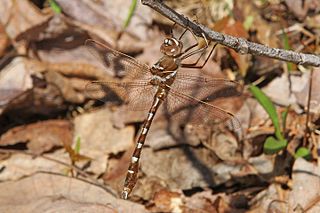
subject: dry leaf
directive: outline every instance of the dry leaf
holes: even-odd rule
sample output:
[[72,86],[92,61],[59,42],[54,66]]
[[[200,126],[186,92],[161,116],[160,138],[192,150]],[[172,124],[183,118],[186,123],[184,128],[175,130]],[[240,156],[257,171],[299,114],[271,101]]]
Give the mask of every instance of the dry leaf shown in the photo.
[[145,208],[141,205],[118,199],[114,197],[103,189],[92,184],[86,183],[86,182],[59,175],[41,173],[16,181],[0,183],[1,190],[0,193],[0,212],[21,212],[25,213],[50,212],[110,212],[146,212]]
[[3,25],[6,26],[6,31],[8,35],[12,40],[16,40],[24,38],[35,40],[40,36],[40,33],[47,24],[48,20],[52,17],[52,14],[44,14],[28,0],[21,0],[17,1],[7,0],[3,0],[1,4],[0,11],[0,20]]
[[32,72],[26,65],[27,60],[26,60],[22,58],[15,58],[12,62],[3,69],[0,74],[0,107],[2,108],[12,100],[23,93],[24,92],[29,89],[32,88],[32,80],[31,76]]
[[111,113],[110,109],[106,108],[101,108],[101,109],[88,113],[77,116],[74,121],[75,129],[75,138],[79,137],[81,140],[81,147],[80,154],[87,156],[94,159],[89,169],[96,174],[100,174],[104,173],[106,166],[106,160],[109,154],[117,154],[124,151],[128,150],[131,146],[133,142],[134,129],[130,126],[120,129],[113,127],[111,120]]
[[[303,208],[301,209],[306,209],[309,204],[310,204],[319,197],[320,183],[319,177],[320,175],[320,167],[312,162],[308,162],[302,158],[298,158],[295,162],[293,166],[292,177],[292,191],[289,193],[288,204],[290,208],[289,212],[293,212],[295,208],[297,208],[299,204]],[[311,213],[316,213],[320,211],[320,205],[319,200],[307,211]]]
[[1,136],[0,142],[1,146],[5,146],[12,145],[19,143],[27,143],[27,146],[30,151],[35,154],[38,155],[44,152],[50,151],[53,147],[62,146],[65,144],[72,144],[72,125],[69,121],[65,120],[47,120],[49,121],[44,121],[36,123],[23,126],[16,127],[11,129],[7,132]]

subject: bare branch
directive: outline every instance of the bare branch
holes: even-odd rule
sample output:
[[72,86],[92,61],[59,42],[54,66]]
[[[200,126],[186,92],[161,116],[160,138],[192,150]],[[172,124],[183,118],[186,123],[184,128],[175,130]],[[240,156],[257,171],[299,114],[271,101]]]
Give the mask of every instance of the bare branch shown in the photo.
[[315,55],[311,54],[298,53],[293,51],[275,48],[271,48],[264,45],[248,41],[246,39],[240,38],[235,37],[216,32],[200,24],[190,20],[182,15],[176,12],[167,6],[168,5],[163,4],[161,0],[141,0],[142,4],[144,4],[150,7],[169,19],[180,25],[193,31],[197,36],[201,36],[201,33],[204,33],[208,39],[221,44],[225,46],[229,47],[242,54],[249,54],[266,56],[268,57],[290,62],[297,64],[305,65],[320,66],[320,56]]

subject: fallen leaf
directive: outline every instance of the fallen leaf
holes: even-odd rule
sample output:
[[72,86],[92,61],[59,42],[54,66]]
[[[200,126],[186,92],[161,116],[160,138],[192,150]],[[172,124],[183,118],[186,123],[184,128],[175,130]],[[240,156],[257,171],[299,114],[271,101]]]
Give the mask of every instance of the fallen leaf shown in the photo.
[[284,191],[284,195],[282,198],[280,194],[281,187],[279,185],[275,184],[271,184],[267,189],[262,191],[255,196],[251,201],[252,204],[250,213],[251,211],[252,213],[259,212],[288,212],[287,193],[283,190]]
[[[85,1],[81,0],[73,1],[75,0],[65,1],[57,0],[57,2],[61,7],[64,13],[73,18],[72,22],[82,28],[99,38],[112,46],[114,46],[119,33],[123,30],[123,24],[128,15],[131,2],[127,1],[116,1],[112,2],[104,0],[98,2],[94,1]],[[148,29],[146,24],[151,23],[151,9],[138,3],[130,24],[126,29],[124,33],[125,41],[121,42],[122,38],[118,42],[121,50],[128,49],[126,50],[133,49],[137,42],[135,38],[139,38],[138,40],[146,41],[148,37]],[[128,35],[131,37],[128,41]],[[86,13],[86,17],[82,15]],[[123,11],[120,13],[117,11]]]
[[56,72],[52,71],[47,71],[49,72],[45,73],[45,78],[48,84],[49,83],[55,85],[61,92],[61,94],[65,100],[65,101],[76,104],[80,104],[83,103],[85,98],[83,94],[79,94],[75,89],[72,84],[71,85],[69,79]]
[[115,198],[103,189],[92,184],[90,184],[80,180],[58,175],[41,173],[16,181],[0,183],[1,190],[0,195],[0,212],[35,212],[45,212],[49,211],[54,212],[116,212],[147,212],[142,205]]
[[[293,166],[292,177],[292,189],[289,194],[288,200],[288,204],[290,208],[289,211],[293,212],[296,207],[300,206],[304,209],[314,200],[319,196],[320,182],[319,178],[320,174],[320,168],[319,166],[307,161],[302,158],[298,158],[295,162]],[[316,202],[315,204],[308,209],[308,212],[315,213],[320,211],[320,203]]]
[[[35,157],[31,155],[28,155],[24,153],[11,153],[7,159],[0,161],[0,165],[3,169],[0,174],[0,180],[2,181],[17,180],[27,176],[29,176],[40,171],[46,171],[61,174],[61,173],[66,174],[69,168],[65,165],[55,162],[51,160],[48,160],[40,156]],[[51,159],[55,159],[70,165],[70,158],[64,149],[59,149],[45,155]],[[6,151],[0,150],[4,153]]]
[[237,155],[238,147],[238,143],[236,139],[230,135],[225,134],[216,132],[211,135],[211,138],[202,142],[205,146],[211,150],[222,160],[227,161],[231,161],[236,159],[240,159],[240,155]]
[[16,127],[11,129],[0,137],[0,144],[2,147],[19,143],[27,143],[27,147],[33,154],[38,155],[45,152],[49,151],[55,147],[63,146],[63,144],[72,144],[72,125],[69,121],[65,120],[48,120],[32,124]]
[[3,26],[1,22],[0,23],[0,57],[3,57],[5,55],[5,51],[7,47],[8,47],[10,43],[9,44],[9,39],[6,33],[5,32],[4,26]]
[[155,206],[153,209],[153,211],[162,212],[182,212],[183,210],[183,198],[180,193],[167,191],[168,190],[161,190],[154,194],[154,196],[153,201],[155,205]]
[[[266,87],[265,87],[261,90],[275,103],[281,105],[288,106],[291,104],[295,104],[296,100],[292,93],[290,89],[290,80],[288,75],[284,73],[279,77],[274,78]],[[280,89],[281,93],[278,92]],[[302,83],[301,81],[300,84]]]
[[317,7],[318,9],[320,5],[319,1],[315,0],[308,0],[304,1],[300,0],[285,0],[285,2],[289,10],[290,11],[299,19],[301,20],[305,18],[309,11],[310,10],[315,10]]
[[27,60],[20,58],[17,57],[8,65],[1,71],[0,76],[0,107],[2,108],[12,100],[23,93],[29,89],[33,86],[31,75],[32,74],[32,70],[28,69],[27,64],[26,65]]
[[311,78],[310,77],[311,72],[307,72],[305,73],[301,76],[292,76],[291,81],[292,79],[292,85],[294,94],[297,99],[297,103],[301,105],[306,109],[307,105],[308,97],[309,93],[310,79],[312,80],[312,84],[310,100],[310,112],[314,113],[316,114],[320,112],[320,106],[319,108],[320,99],[320,95],[315,91],[319,91],[319,87],[320,77],[319,73],[320,69],[318,68],[314,68],[313,74],[312,78]]
[[[34,40],[39,37],[39,31],[42,31],[44,27],[52,16],[52,14],[45,14],[43,13],[29,1],[25,0],[15,1],[8,0],[4,0],[1,5],[0,12],[0,20],[5,27],[5,29],[9,37],[13,40],[18,40],[27,37]],[[28,13],[24,12],[28,10]]]
[[[143,150],[140,162],[141,164],[141,171],[148,176],[145,178],[157,177],[167,185],[169,189],[173,190],[176,189],[190,189],[194,187],[205,187],[223,183],[231,178],[231,173],[235,174],[240,171],[241,165],[229,165],[222,162],[218,163],[218,159],[214,156],[212,152],[205,148],[197,149],[191,147],[166,149],[158,151],[153,151],[149,148],[145,147]],[[136,190],[140,187],[144,188],[144,185],[137,185]],[[135,194],[135,190],[133,190],[133,194]]]
[[81,138],[81,147],[80,154],[87,156],[94,159],[89,169],[95,174],[101,174],[105,172],[106,166],[106,160],[108,155],[126,151],[132,146],[133,142],[134,128],[130,126],[120,129],[115,128],[112,124],[111,119],[112,112],[107,108],[101,108],[101,109],[88,113],[83,114],[76,117],[74,121],[75,130],[74,134],[75,138]]

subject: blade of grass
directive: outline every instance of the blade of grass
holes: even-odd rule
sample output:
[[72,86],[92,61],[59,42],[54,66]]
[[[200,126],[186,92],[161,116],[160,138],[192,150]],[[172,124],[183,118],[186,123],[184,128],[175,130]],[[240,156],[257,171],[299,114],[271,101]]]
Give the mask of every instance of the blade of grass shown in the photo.
[[59,14],[61,14],[62,10],[60,6],[57,4],[55,0],[49,0],[49,4],[51,8],[54,12],[54,13]]
[[285,140],[282,134],[278,117],[275,107],[269,98],[257,87],[253,85],[250,85],[249,89],[250,91],[261,105],[266,111],[271,119],[275,129],[275,136],[276,136],[278,140],[283,141]]
[[134,12],[136,8],[137,2],[137,0],[132,0],[129,10],[128,14],[124,22],[123,27],[125,29],[127,28],[133,16]]
[[81,138],[78,136],[76,140],[76,142],[74,150],[76,154],[79,154],[80,152],[81,142]]
[[[284,49],[289,50],[291,50],[291,47],[289,43],[289,39],[287,34],[284,30],[283,28],[282,30],[282,37],[283,41]],[[293,70],[293,66],[292,63],[287,62],[286,65],[287,63],[287,68],[289,72]]]
[[251,27],[253,23],[254,19],[254,16],[250,15],[252,16],[247,16],[244,22],[243,21],[243,25],[246,31],[247,30],[248,31]]
[[286,130],[286,124],[287,116],[290,108],[290,104],[288,107],[287,106],[285,111],[281,113],[282,123],[282,132],[285,132]]

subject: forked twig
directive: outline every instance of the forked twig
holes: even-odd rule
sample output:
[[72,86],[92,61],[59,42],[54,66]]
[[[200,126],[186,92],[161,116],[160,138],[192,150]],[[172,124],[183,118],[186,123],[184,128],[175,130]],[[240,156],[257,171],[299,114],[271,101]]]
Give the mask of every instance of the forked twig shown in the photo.
[[193,21],[171,9],[160,0],[141,0],[142,4],[146,5],[150,7],[161,14],[169,19],[185,28],[189,29],[196,35],[201,37],[202,33],[206,36],[207,39],[218,43],[231,48],[240,53],[243,54],[261,55],[297,64],[305,65],[320,66],[320,56],[315,55],[311,54],[298,53],[293,51],[275,48],[268,47],[264,45],[248,41],[245,39],[223,34],[212,30],[200,24]]

